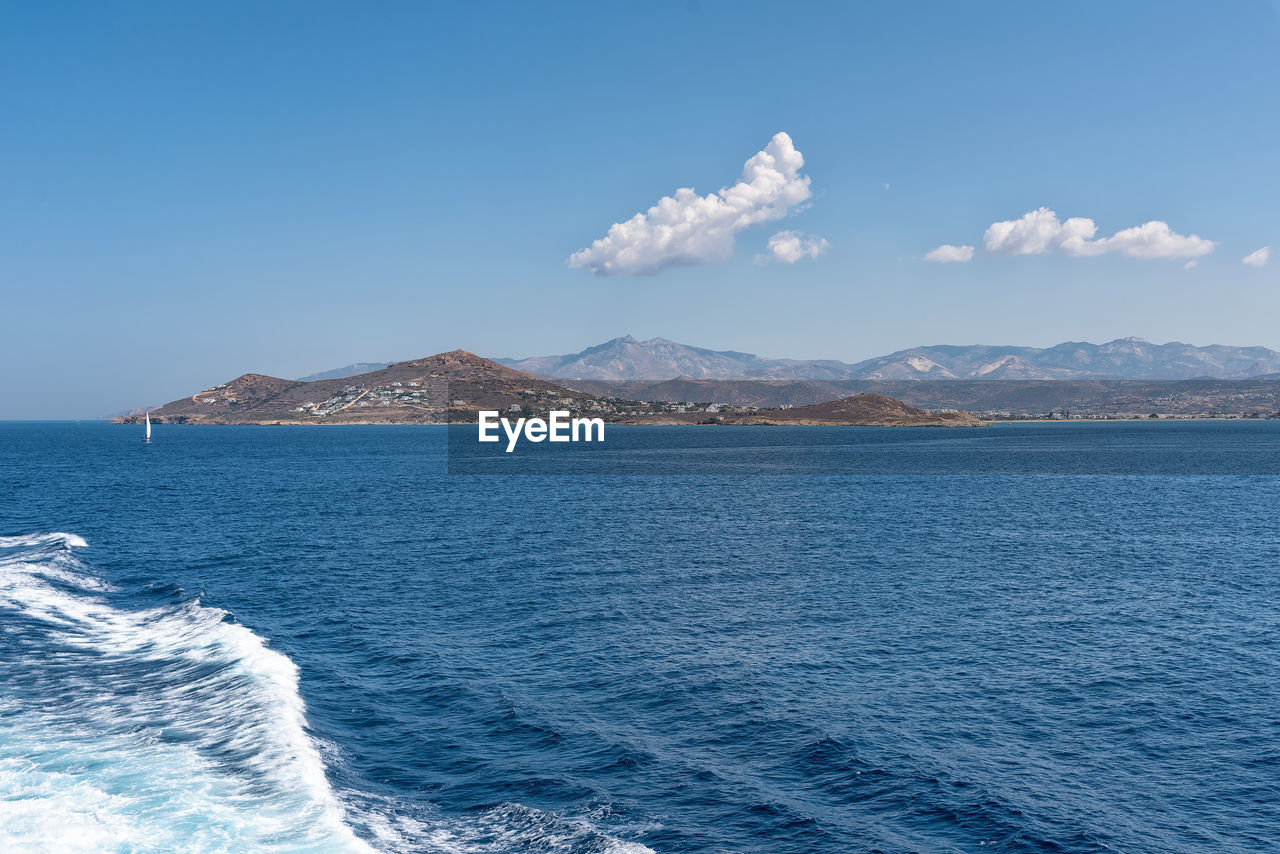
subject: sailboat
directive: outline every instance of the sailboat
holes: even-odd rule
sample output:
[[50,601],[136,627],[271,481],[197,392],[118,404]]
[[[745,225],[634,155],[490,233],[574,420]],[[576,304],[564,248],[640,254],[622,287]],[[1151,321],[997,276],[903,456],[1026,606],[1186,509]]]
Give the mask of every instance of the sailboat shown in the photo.
[[148,410],[145,414],[145,433],[142,441],[145,443],[150,443],[151,439],[151,424]]

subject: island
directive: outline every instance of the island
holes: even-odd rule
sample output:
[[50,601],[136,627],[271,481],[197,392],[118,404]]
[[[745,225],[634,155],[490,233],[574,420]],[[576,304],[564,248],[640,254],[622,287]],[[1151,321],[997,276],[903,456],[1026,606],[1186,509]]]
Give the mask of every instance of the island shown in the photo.
[[[508,417],[545,417],[552,409],[603,419],[606,423],[644,425],[817,425],[955,427],[981,426],[982,420],[962,411],[928,411],[882,395],[866,393],[802,406],[763,407],[702,401],[636,400],[597,394],[546,381],[461,349],[394,364],[368,373],[334,379],[292,380],[250,373],[149,411],[152,423],[169,424],[272,425],[321,424],[426,424],[475,423],[480,410],[496,410]],[[116,419],[122,423],[140,423],[147,413],[135,413]]]

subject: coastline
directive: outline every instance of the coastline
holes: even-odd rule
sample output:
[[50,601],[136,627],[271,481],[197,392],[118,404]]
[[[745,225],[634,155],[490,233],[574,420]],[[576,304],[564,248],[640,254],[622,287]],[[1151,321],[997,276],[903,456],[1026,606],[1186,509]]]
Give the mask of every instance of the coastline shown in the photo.
[[[671,420],[605,422],[608,428],[623,427],[850,427],[973,428],[1017,424],[1091,425],[1110,423],[1186,423],[1209,422],[1268,422],[1280,420],[1275,418],[1248,418],[1236,416],[1213,416],[1193,417],[1171,416],[1157,418],[1133,417],[1112,417],[1057,419],[1035,418],[997,418],[979,419],[977,423],[919,423],[824,422],[808,420],[725,423],[687,422]],[[476,421],[396,421],[386,420],[330,421],[273,420],[269,421],[219,422],[212,421],[190,422],[175,422],[153,421],[155,425],[169,427],[253,427],[257,426],[278,427],[300,426],[305,427],[383,426],[420,427],[475,426]],[[43,421],[13,420],[0,423],[60,423],[102,424],[112,426],[134,426],[141,421],[118,419],[65,419]]]

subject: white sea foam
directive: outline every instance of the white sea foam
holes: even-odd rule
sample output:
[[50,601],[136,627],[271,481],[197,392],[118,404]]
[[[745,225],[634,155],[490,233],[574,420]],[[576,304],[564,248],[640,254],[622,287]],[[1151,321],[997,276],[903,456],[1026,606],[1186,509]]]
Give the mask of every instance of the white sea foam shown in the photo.
[[17,656],[3,665],[25,679],[0,705],[0,848],[48,851],[174,850],[369,851],[373,848],[354,834],[326,778],[322,759],[307,731],[296,666],[247,628],[227,621],[225,612],[190,601],[174,607],[127,610],[114,606],[69,549],[86,545],[74,534],[0,538],[0,611],[10,614],[5,641]]
[[82,537],[74,534],[59,532],[47,533],[6,537],[0,537],[0,548],[17,547],[31,547],[59,543],[69,547],[86,548],[88,544]]
[[597,824],[598,816],[567,817],[517,804],[505,804],[464,820],[426,822],[395,815],[382,815],[376,808],[364,813],[361,818],[374,834],[379,847],[389,851],[409,853],[426,850],[443,854],[509,854],[513,852],[547,852],[551,854],[578,854],[656,854],[653,850],[641,844],[618,839],[599,830]]
[[[0,538],[0,851],[93,852],[448,852],[452,854],[507,854],[514,851],[653,854],[650,849],[602,833],[590,817],[568,818],[511,803],[465,819],[447,819],[432,811],[412,818],[393,801],[364,794],[344,805],[328,784],[319,741],[308,734],[296,664],[225,613],[192,600],[162,607],[121,606],[119,592],[93,575],[70,550],[87,545],[73,533]],[[370,843],[354,833],[352,824],[373,838]]]

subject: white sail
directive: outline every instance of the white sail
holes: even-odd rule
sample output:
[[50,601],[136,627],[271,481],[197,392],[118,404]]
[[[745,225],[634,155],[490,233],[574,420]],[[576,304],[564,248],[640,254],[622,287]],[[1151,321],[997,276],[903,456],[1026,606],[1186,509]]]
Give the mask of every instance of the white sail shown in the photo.
[[149,417],[149,411],[145,413],[145,432],[144,441],[150,441],[151,435],[151,423]]

